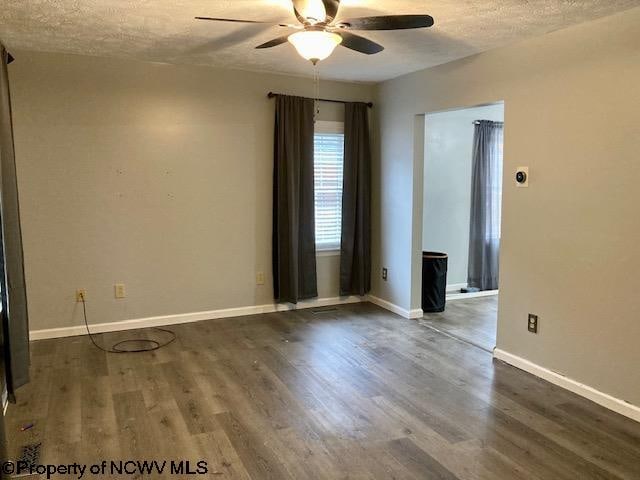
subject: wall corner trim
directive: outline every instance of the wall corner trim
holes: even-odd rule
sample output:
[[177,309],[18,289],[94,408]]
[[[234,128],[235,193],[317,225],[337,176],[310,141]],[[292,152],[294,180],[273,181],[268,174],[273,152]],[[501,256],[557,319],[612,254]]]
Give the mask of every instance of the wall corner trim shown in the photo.
[[[153,327],[159,327],[200,321],[259,314],[314,308],[335,305],[365,302],[367,297],[353,296],[347,297],[335,297],[319,298],[301,301],[297,305],[291,304],[269,304],[230,308],[224,309],[141,318],[89,325],[92,334],[111,332]],[[75,326],[30,331],[30,341],[46,339],[86,335],[86,328],[84,324]]]
[[623,400],[619,399],[561,374],[548,369],[523,358],[500,349],[496,348],[493,354],[494,358],[520,369],[592,401],[606,408],[640,423],[640,407]]
[[401,316],[408,319],[413,319],[420,318],[424,315],[422,309],[414,309],[408,310],[403,308],[388,301],[372,295],[368,295],[366,298],[368,301],[385,309]]

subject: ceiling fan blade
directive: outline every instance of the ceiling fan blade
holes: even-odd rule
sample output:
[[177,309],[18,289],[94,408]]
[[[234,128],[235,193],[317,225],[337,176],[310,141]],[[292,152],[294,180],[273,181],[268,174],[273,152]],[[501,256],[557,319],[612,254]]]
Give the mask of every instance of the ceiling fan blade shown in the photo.
[[326,15],[325,22],[330,23],[336,18],[340,4],[340,0],[322,0],[325,9]]
[[308,4],[308,0],[292,0],[294,11],[296,17],[300,23],[305,24],[307,21],[306,17],[303,15],[306,10]]
[[194,18],[199,20],[218,21],[224,22],[241,23],[246,23],[259,24],[272,23],[270,22],[258,21],[252,20],[230,19],[222,18],[206,17],[202,17],[198,16]]
[[185,55],[208,55],[212,52],[219,51],[232,47],[244,42],[249,41],[269,30],[271,26],[267,24],[262,25],[248,24],[238,24],[238,28],[233,28],[221,35],[216,36],[196,45],[192,48],[184,52]]
[[380,16],[364,17],[342,20],[335,26],[343,28],[355,30],[393,30],[410,29],[430,27],[434,24],[434,19],[428,15],[390,15],[388,16]]
[[336,31],[335,33],[341,36],[343,40],[341,45],[352,50],[369,55],[378,53],[384,50],[384,47],[368,39],[345,31]]
[[274,47],[282,44],[288,41],[288,39],[289,35],[285,35],[271,40],[256,47],[254,48],[259,49],[264,49]]
[[[340,4],[340,0],[292,0],[295,15],[301,23],[324,23],[329,24],[336,18]],[[312,22],[308,22],[311,18]]]

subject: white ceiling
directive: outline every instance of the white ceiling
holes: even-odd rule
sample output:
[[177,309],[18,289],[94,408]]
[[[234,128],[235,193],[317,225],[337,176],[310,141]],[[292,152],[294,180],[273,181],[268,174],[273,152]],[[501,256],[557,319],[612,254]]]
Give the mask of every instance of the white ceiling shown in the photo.
[[[128,58],[160,62],[208,65],[229,68],[309,75],[312,66],[302,59],[288,43],[271,49],[255,50],[256,45],[283,34],[281,27],[196,21],[193,16],[211,16],[295,23],[290,0],[3,0],[0,9],[0,38],[9,48]],[[367,56],[339,47],[334,54],[321,65],[321,75],[326,78],[363,81],[379,81],[464,57],[468,55],[600,17],[640,5],[639,0],[342,0],[339,18],[369,15],[427,13],[435,18],[435,26],[429,29],[388,32],[364,32],[363,35],[384,45],[386,49],[380,54]]]

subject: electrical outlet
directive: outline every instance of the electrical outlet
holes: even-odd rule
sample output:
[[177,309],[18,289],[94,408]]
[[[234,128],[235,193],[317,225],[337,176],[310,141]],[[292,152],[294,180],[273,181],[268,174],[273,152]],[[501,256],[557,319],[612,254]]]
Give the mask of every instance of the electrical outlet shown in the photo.
[[264,285],[265,281],[265,277],[264,272],[257,272],[256,275],[256,284],[259,285]]
[[76,291],[76,302],[80,303],[81,302],[83,301],[83,297],[86,301],[87,296],[86,289],[82,288],[78,288]]
[[387,268],[383,268],[382,271],[382,279],[385,281],[387,281],[388,276],[388,272]]
[[123,284],[115,284],[114,287],[114,294],[115,298],[119,299],[127,297],[126,296],[125,285]]
[[538,332],[538,316],[530,313],[529,315],[528,313],[528,330],[529,332],[537,334]]

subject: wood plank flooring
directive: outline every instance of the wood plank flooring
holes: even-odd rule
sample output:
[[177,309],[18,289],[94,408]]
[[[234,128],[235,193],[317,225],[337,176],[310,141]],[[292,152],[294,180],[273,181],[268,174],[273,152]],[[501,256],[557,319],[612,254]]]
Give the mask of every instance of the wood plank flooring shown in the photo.
[[[104,459],[206,459],[210,479],[491,479],[640,479],[640,425],[519,370],[494,360],[488,352],[366,303],[338,307],[334,312],[315,314],[309,310],[233,318],[173,326],[179,339],[168,347],[152,353],[120,355],[106,354],[95,349],[86,337],[39,341],[32,344],[32,382],[19,391],[18,403],[9,407],[6,427],[14,450],[21,444],[43,441],[43,463],[94,463]],[[132,333],[106,335],[109,344]],[[20,433],[19,425],[34,421],[35,428]],[[145,476],[151,478],[188,478],[184,476]]]
[[447,301],[445,313],[425,313],[421,322],[426,325],[470,343],[486,350],[492,352],[496,344],[498,295],[461,299]]

